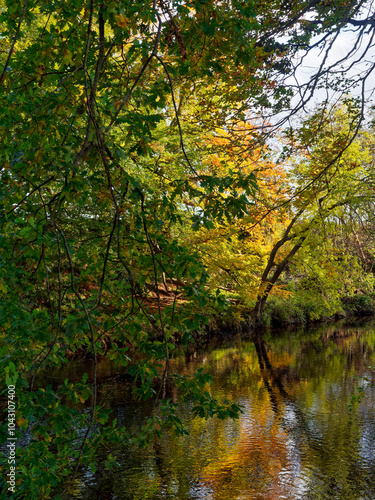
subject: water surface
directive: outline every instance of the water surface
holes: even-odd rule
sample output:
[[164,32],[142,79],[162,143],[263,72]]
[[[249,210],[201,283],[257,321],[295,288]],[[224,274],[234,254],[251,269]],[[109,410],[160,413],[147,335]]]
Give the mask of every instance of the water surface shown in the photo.
[[[375,323],[369,322],[364,325],[344,326],[340,324],[265,334],[264,343],[235,339],[218,346],[208,346],[204,349],[176,352],[171,362],[172,371],[182,374],[194,374],[201,366],[214,377],[210,392],[218,399],[229,399],[244,406],[240,420],[191,419],[189,403],[181,404],[180,414],[189,432],[189,436],[177,437],[167,434],[144,449],[129,448],[119,460],[121,467],[110,474],[87,474],[76,481],[70,495],[76,498],[133,500],[154,499],[196,500],[307,499],[375,500],[375,392],[362,377],[374,377],[370,366],[375,364]],[[99,396],[107,407],[112,407],[120,425],[136,429],[151,410],[152,403],[132,400],[128,384],[117,379],[118,369],[105,359],[99,366],[101,381]],[[362,402],[348,410],[352,394],[357,394],[357,386],[367,387]],[[179,395],[172,393],[171,397],[177,400]]]

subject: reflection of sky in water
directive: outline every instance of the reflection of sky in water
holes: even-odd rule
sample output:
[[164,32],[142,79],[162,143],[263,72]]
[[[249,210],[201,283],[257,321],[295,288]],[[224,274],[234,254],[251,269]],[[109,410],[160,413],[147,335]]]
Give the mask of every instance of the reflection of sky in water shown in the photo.
[[214,500],[214,496],[215,494],[213,490],[207,486],[202,484],[195,484],[197,485],[192,485],[189,491],[189,495],[190,494],[192,499],[201,500]]
[[[371,412],[367,406],[361,407],[361,414],[363,421],[361,431],[361,435],[359,448],[359,452],[364,462],[364,466],[372,468],[375,474],[375,422],[373,419],[373,412]],[[374,396],[375,388],[372,389],[372,396]],[[364,397],[370,397],[368,394]],[[373,402],[374,404],[374,398],[372,398]]]

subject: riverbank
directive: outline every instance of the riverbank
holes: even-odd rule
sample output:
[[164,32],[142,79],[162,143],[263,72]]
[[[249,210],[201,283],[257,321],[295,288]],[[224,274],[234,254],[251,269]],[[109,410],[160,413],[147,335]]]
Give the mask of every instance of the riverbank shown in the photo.
[[349,297],[343,297],[334,304],[329,303],[327,299],[317,298],[310,300],[303,296],[297,295],[288,299],[281,299],[274,297],[270,300],[264,316],[264,323],[267,325],[273,325],[277,326],[286,325],[297,325],[336,320],[342,318],[371,316],[375,314],[375,297],[359,293]]
[[231,306],[223,313],[211,314],[208,324],[203,328],[193,333],[194,340],[199,343],[203,343],[214,338],[229,338],[239,334],[245,338],[252,336],[254,332],[265,329],[296,326],[311,325],[319,323],[329,323],[342,319],[347,320],[375,316],[375,298],[370,296],[359,293],[351,297],[345,297],[333,307],[322,300],[308,300],[304,297],[299,295],[287,298],[271,297],[266,307],[261,324],[255,327],[252,320],[252,309],[243,307],[239,304]]
[[[288,298],[270,297],[265,309],[262,322],[255,327],[252,317],[252,307],[244,305],[236,301],[232,301],[225,309],[217,309],[211,306],[200,313],[202,320],[201,324],[189,332],[188,338],[178,332],[174,332],[169,341],[177,347],[193,343],[197,346],[202,346],[214,340],[220,341],[238,336],[245,338],[250,338],[256,333],[265,330],[296,326],[311,325],[321,323],[330,323],[342,319],[348,320],[358,318],[364,318],[375,315],[375,298],[362,294],[357,294],[352,297],[343,297],[339,304],[335,308],[321,300],[306,300],[306,297],[297,294]],[[130,353],[134,347],[130,339],[114,340],[108,335],[101,337],[101,348],[96,351],[100,357],[105,357],[112,348],[129,350]],[[84,348],[73,351],[68,350],[66,354],[69,359],[91,356]],[[147,333],[151,342],[165,342],[161,333],[155,336],[154,329],[145,327],[144,333]],[[157,314],[157,298],[152,298],[148,303],[149,310]],[[168,297],[161,297],[161,303],[162,309],[170,305]],[[186,300],[182,301],[187,304]]]

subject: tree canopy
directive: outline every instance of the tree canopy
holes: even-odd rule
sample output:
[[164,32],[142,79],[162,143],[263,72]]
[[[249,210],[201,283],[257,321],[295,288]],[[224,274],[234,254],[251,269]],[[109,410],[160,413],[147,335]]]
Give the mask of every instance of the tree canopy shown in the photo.
[[[1,369],[4,381],[16,386],[18,436],[26,439],[28,444],[18,449],[18,480],[14,498],[46,498],[67,492],[80,466],[94,469],[99,451],[106,450],[106,467],[114,466],[116,454],[130,442],[142,444],[165,429],[186,432],[176,414],[176,402],[163,396],[166,385],[173,384],[184,399],[193,401],[192,412],[200,417],[237,417],[241,409],[231,402],[214,400],[205,388],[210,379],[202,372],[182,377],[170,370],[168,360],[177,343],[187,344],[212,318],[234,307],[245,308],[258,322],[270,293],[290,294],[291,280],[279,281],[294,265],[305,281],[314,282],[305,267],[320,261],[314,253],[316,239],[325,244],[335,234],[337,243],[329,249],[324,264],[328,270],[348,258],[358,272],[338,287],[359,288],[370,275],[364,263],[373,257],[359,252],[360,240],[372,230],[373,182],[373,147],[371,125],[364,122],[366,93],[374,65],[370,61],[359,77],[360,96],[347,94],[356,81],[342,76],[354,66],[357,53],[371,57],[374,20],[372,1],[203,0],[174,1],[0,0],[0,22],[2,46],[0,54],[0,287]],[[115,422],[97,397],[97,358],[103,354],[121,364],[133,380],[135,396],[153,401],[153,409],[135,437]],[[72,377],[44,386],[39,375],[65,366],[70,355],[93,359],[93,370],[80,381]],[[337,107],[325,102],[313,113],[303,116],[306,107],[320,86],[346,96]],[[323,62],[309,80],[295,87],[295,79],[306,54],[319,48]],[[348,28],[354,30],[355,46],[341,61],[328,62],[334,41]],[[338,236],[352,224],[359,245],[345,246]],[[297,114],[301,121],[280,133],[278,127]],[[40,463],[27,468],[37,455]],[[10,487],[4,479],[3,492]]]

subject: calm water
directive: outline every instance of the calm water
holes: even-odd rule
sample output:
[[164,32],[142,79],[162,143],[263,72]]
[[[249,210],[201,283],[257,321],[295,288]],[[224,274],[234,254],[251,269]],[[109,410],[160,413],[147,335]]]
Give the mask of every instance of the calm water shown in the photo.
[[[278,332],[272,336],[266,333],[264,345],[238,339],[218,346],[208,346],[205,350],[176,353],[171,368],[181,374],[194,373],[202,365],[213,377],[211,392],[217,398],[227,398],[243,405],[243,414],[238,421],[192,419],[188,403],[180,408],[190,436],[178,437],[165,435],[162,440],[152,442],[145,450],[129,449],[120,460],[121,468],[112,473],[87,474],[79,478],[70,492],[70,498],[139,500],[166,499],[184,500],[305,499],[375,500],[375,390],[369,386],[361,403],[349,411],[350,398],[358,386],[366,386],[366,381],[356,377],[375,376],[369,367],[375,364],[375,322],[347,327],[338,324],[306,330]],[[119,423],[135,429],[150,411],[151,404],[132,401],[127,383],[116,381],[117,368],[107,360],[100,364],[100,399],[108,407],[112,407]]]

